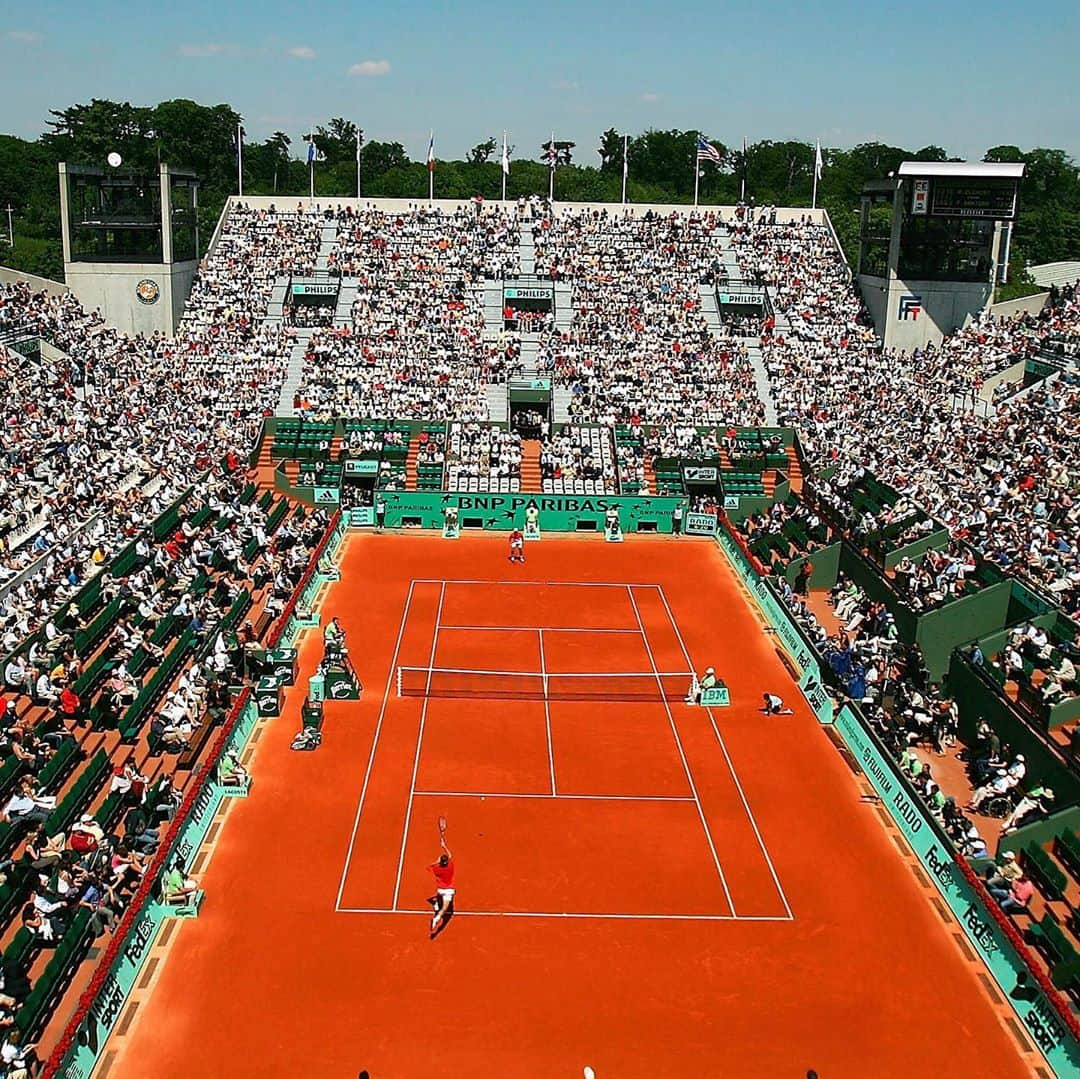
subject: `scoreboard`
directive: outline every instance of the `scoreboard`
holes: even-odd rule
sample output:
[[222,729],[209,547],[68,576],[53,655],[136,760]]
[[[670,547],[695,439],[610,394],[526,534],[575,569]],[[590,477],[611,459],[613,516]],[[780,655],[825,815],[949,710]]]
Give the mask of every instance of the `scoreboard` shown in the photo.
[[1012,220],[1016,217],[1018,184],[1016,180],[939,177],[929,179],[929,199],[913,200],[913,213],[926,213],[926,202],[928,201],[930,215],[935,217],[974,218],[1001,220]]

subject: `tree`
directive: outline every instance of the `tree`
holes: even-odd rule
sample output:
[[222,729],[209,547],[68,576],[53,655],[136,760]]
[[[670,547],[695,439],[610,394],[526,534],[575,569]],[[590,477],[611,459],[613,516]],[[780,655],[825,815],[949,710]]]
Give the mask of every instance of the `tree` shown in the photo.
[[613,127],[602,133],[600,146],[598,152],[601,158],[601,172],[618,171],[621,176],[624,137]]
[[364,178],[365,188],[372,196],[378,193],[370,186],[372,182],[394,170],[403,168],[409,164],[409,159],[402,144],[398,142],[382,142],[373,140],[362,147],[361,154],[361,173]]
[[987,150],[982,161],[989,163],[1019,163],[1024,161],[1024,156],[1019,147],[1012,145],[1000,145]]
[[355,162],[358,129],[356,124],[341,117],[330,119],[328,126],[319,126],[315,128],[315,138],[317,149],[325,158],[326,164],[331,167],[345,161]]
[[495,152],[497,144],[495,139],[492,137],[478,144],[469,151],[466,159],[470,164],[477,165],[481,165],[487,163]]
[[287,134],[281,131],[276,131],[265,142],[273,157],[273,191],[276,195],[278,189],[279,169],[283,164],[287,164],[289,156],[289,148],[291,144],[291,139]]

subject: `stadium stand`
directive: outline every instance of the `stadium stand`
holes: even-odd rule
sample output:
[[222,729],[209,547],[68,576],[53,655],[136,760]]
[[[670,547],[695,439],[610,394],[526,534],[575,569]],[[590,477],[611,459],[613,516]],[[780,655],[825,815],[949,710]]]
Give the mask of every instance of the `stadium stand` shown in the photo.
[[[725,493],[754,505],[734,533],[767,577],[839,696],[856,703],[953,843],[1025,928],[1063,988],[1076,995],[1080,899],[1076,832],[1032,833],[1057,804],[1076,802],[1080,580],[1080,391],[1070,368],[1080,346],[1080,305],[1072,288],[1057,289],[1042,312],[1007,321],[977,320],[936,348],[905,355],[881,350],[827,226],[768,213],[622,213],[534,204],[511,209],[256,208],[234,200],[197,278],[176,339],[125,339],[70,296],[52,299],[21,284],[0,286],[0,337],[44,339],[54,348],[39,360],[0,348],[7,387],[0,433],[0,619],[5,718],[0,737],[3,984],[0,1011],[30,1038],[40,1034],[96,935],[109,930],[137,888],[158,833],[250,668],[250,655],[289,601],[329,520],[259,487],[243,472],[279,399],[296,399],[302,415],[280,418],[263,452],[291,478],[338,482],[347,461],[375,461],[378,490],[683,494],[682,465],[716,467]],[[529,421],[536,441],[491,418],[488,391],[522,369],[522,333],[538,334],[537,366],[569,393],[568,422]],[[511,331],[485,321],[484,282],[520,277],[567,285],[569,311]],[[307,326],[278,312],[282,277],[338,278],[345,300]],[[772,306],[758,318],[726,324],[707,318],[702,296],[733,279],[763,286]],[[1038,894],[1015,910],[1008,858],[988,866],[984,808],[1016,830],[1022,863]],[[972,645],[979,606],[991,594],[1008,606],[992,634]],[[762,425],[768,406],[799,438],[791,450]],[[806,483],[777,485],[805,466]]]

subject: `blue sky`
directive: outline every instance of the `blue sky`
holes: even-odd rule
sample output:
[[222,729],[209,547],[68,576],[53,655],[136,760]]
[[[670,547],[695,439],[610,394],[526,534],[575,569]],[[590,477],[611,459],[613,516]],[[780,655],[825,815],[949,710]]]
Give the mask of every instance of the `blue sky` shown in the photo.
[[688,0],[666,3],[547,0],[532,4],[418,0],[396,4],[247,0],[166,4],[42,0],[34,5],[9,4],[0,19],[0,131],[34,137],[43,130],[49,110],[97,96],[148,104],[178,96],[210,104],[227,101],[244,113],[248,135],[260,139],[279,127],[297,140],[310,125],[340,114],[361,124],[368,138],[399,139],[414,159],[425,155],[429,127],[435,127],[438,156],[459,157],[474,144],[507,128],[518,157],[534,156],[549,132],[578,142],[577,159],[595,162],[600,131],[612,126],[635,133],[650,127],[697,128],[722,141],[798,138],[838,146],[876,139],[914,149],[935,142],[957,155],[976,157],[989,145],[1052,146],[1080,156],[1080,129],[1074,104],[1080,92],[1076,46],[1080,36],[1080,3],[1052,0],[1029,6],[992,0],[901,5],[874,0],[765,3]]

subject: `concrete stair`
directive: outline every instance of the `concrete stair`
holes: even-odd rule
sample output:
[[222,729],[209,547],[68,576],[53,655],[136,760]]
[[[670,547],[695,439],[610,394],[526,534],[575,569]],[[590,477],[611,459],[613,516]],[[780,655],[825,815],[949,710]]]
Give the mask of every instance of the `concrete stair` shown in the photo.
[[499,383],[492,383],[487,386],[485,393],[488,409],[488,417],[491,421],[504,423],[508,422],[509,413],[507,388],[505,384]]
[[336,243],[338,232],[338,227],[336,221],[323,224],[320,229],[320,246],[317,254],[316,269],[317,275],[321,270],[324,274],[328,267],[328,258]]
[[718,307],[715,288],[708,284],[699,284],[698,288],[702,314],[710,333],[715,337],[722,336],[722,327]]
[[530,228],[523,224],[520,230],[519,237],[520,274],[525,277],[535,275],[535,246]]
[[290,355],[289,361],[276,412],[280,416],[292,416],[296,414],[294,399],[302,380],[304,361],[309,341],[314,331],[310,329],[298,329]]
[[342,278],[335,309],[333,322],[335,327],[352,326],[352,309],[358,290],[358,286],[355,278]]
[[764,422],[766,426],[776,426],[777,421],[775,404],[770,379],[764,362],[759,338],[754,337],[739,339],[746,348],[751,366],[754,374],[755,386],[758,396],[764,407]]
[[566,281],[556,281],[554,287],[554,312],[556,329],[561,333],[569,330],[573,316],[571,283]]
[[264,321],[280,325],[284,317],[283,308],[287,296],[288,282],[288,277],[279,277],[275,280]]
[[541,377],[538,365],[538,357],[540,345],[540,335],[535,333],[522,333],[521,340],[520,358],[522,367],[522,377],[526,379],[533,379]]
[[497,335],[503,328],[503,287],[501,281],[485,281],[482,292],[482,299],[485,334],[490,333]]
[[569,388],[563,385],[553,385],[552,396],[552,420],[555,424],[572,422],[569,407],[573,396]]
[[541,444],[538,440],[522,440],[521,491],[531,493],[540,493],[542,489],[542,484],[539,460]]

